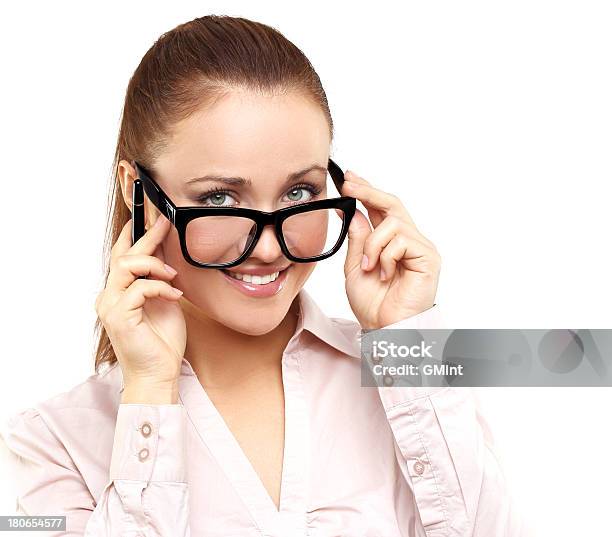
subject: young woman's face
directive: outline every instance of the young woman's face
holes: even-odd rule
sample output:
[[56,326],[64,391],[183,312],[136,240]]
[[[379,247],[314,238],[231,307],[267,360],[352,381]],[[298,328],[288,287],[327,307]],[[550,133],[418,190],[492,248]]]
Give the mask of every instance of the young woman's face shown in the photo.
[[[297,93],[274,96],[235,91],[223,98],[211,108],[197,112],[176,126],[168,148],[154,164],[159,184],[177,206],[235,206],[270,211],[296,204],[327,197],[326,171],[330,145],[329,126],[321,109]],[[202,314],[240,332],[255,335],[266,333],[278,326],[314,268],[314,263],[293,263],[283,255],[272,227],[267,225],[250,256],[241,264],[226,270],[198,268],[186,262],[181,252],[177,230],[172,228],[163,244],[165,261],[179,271],[172,284],[184,291],[185,306],[197,315]],[[228,183],[218,179],[190,180],[211,175],[228,178],[244,178],[247,184]],[[288,175],[311,169],[301,176],[287,182]]]

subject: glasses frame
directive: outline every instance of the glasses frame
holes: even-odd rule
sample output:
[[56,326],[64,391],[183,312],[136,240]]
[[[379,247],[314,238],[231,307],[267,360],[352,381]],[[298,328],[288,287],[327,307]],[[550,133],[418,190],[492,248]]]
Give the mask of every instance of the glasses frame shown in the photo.
[[[145,193],[153,204],[173,225],[177,229],[182,253],[186,261],[195,267],[221,269],[237,266],[247,259],[257,244],[265,226],[272,225],[283,254],[290,260],[297,263],[308,263],[326,259],[337,252],[346,238],[348,228],[356,210],[356,198],[344,196],[302,203],[270,212],[240,207],[217,207],[185,206],[177,207],[151,176],[150,172],[135,160],[133,163],[144,188]],[[250,244],[242,255],[234,261],[226,263],[202,263],[195,260],[188,253],[186,242],[186,229],[189,222],[197,218],[207,216],[236,216],[252,220],[256,226],[256,232]],[[306,258],[299,258],[292,255],[285,242],[282,231],[283,222],[289,217],[315,210],[330,208],[341,210],[344,215],[340,237],[330,251],[319,255]],[[337,189],[340,193],[344,182],[344,171],[329,157],[327,168]]]

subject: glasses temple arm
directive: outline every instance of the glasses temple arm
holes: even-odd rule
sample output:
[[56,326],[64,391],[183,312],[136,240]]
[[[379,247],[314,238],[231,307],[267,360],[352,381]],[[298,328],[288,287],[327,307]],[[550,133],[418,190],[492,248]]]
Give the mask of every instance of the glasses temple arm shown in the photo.
[[148,171],[142,166],[136,163],[135,163],[138,174],[143,184],[146,195],[157,209],[173,224],[175,223],[175,216],[176,208],[173,203],[154,180],[150,177]]
[[342,187],[344,183],[344,173],[340,167],[330,158],[328,160],[328,170],[339,193],[342,195]]

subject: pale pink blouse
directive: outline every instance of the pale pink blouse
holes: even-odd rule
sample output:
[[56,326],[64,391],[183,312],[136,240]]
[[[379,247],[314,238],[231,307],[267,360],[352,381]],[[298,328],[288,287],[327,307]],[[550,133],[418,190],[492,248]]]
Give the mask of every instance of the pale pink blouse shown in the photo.
[[[3,427],[2,436],[11,453],[10,464],[18,493],[16,513],[31,515],[67,515],[67,532],[39,534],[102,537],[170,536],[235,537],[424,537],[463,536],[488,537],[525,535],[519,516],[515,513],[504,475],[494,453],[491,435],[470,388],[361,387],[359,325],[353,321],[326,317],[306,291],[301,290],[299,323],[281,358],[285,404],[285,438],[280,505],[278,511],[254,469],[204,389],[187,360],[183,359],[179,388],[179,405],[120,404],[122,373],[117,363],[66,392],[17,413]],[[441,328],[438,305],[389,327]]]

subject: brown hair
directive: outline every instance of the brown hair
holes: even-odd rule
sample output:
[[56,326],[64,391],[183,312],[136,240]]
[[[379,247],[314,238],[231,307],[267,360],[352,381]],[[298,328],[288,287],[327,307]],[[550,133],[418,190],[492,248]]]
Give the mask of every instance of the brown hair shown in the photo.
[[[207,15],[182,24],[161,35],[146,53],[130,79],[126,92],[114,159],[108,202],[108,217],[104,243],[105,285],[108,279],[111,249],[131,214],[123,199],[118,174],[118,165],[121,160],[137,161],[154,172],[156,157],[163,149],[173,126],[200,108],[214,104],[215,100],[237,87],[265,93],[298,91],[318,104],[324,113],[333,139],[333,124],[326,96],[319,78],[313,67],[302,51],[271,26],[243,18],[220,15]],[[95,369],[97,373],[103,363],[111,365],[117,361],[113,348],[101,320],[96,318],[94,333],[98,343],[95,352]]]

